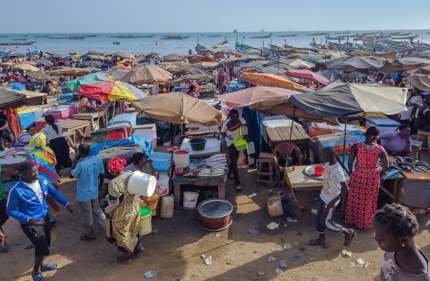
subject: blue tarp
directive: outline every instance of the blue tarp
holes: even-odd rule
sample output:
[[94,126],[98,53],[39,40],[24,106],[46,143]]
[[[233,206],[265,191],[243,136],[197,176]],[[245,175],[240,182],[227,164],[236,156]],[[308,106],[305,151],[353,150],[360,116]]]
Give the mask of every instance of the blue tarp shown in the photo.
[[26,90],[26,87],[23,85],[19,83],[10,83],[9,86],[14,90]]
[[90,155],[94,156],[96,155],[103,149],[128,145],[137,144],[141,146],[148,156],[152,156],[152,151],[150,148],[150,144],[147,143],[142,139],[137,136],[133,135],[129,137],[121,140],[116,141],[112,141],[104,143],[97,143],[91,146],[90,151]]

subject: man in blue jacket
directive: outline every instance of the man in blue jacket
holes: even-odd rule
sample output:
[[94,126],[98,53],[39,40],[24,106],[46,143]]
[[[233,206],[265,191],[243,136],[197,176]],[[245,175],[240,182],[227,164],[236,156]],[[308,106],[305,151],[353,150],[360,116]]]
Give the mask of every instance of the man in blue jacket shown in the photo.
[[42,271],[54,270],[58,267],[53,263],[43,264],[44,257],[50,255],[49,247],[51,242],[49,220],[47,219],[48,211],[48,206],[46,202],[47,197],[49,194],[52,198],[66,207],[70,214],[74,213],[67,199],[52,186],[45,177],[39,175],[38,170],[34,163],[27,161],[20,164],[19,171],[21,176],[20,180],[10,191],[7,204],[7,213],[12,217],[18,220],[24,233],[29,239],[35,247],[35,263],[32,274],[33,281],[44,281]]

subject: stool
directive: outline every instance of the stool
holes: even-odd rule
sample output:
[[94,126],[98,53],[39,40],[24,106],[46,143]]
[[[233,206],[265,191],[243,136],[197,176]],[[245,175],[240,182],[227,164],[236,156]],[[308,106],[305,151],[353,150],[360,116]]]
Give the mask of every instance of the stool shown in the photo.
[[415,159],[416,158],[421,161],[421,152],[423,144],[423,142],[421,141],[415,140],[413,139],[411,144],[412,148],[412,151],[415,155]]
[[255,181],[262,183],[267,183],[272,184],[273,182],[273,155],[269,153],[260,153],[259,156],[258,168],[257,175],[257,180]]
[[427,140],[427,146],[424,148],[428,150],[430,149],[430,132],[419,130],[418,129],[417,135],[417,139],[419,140],[423,140],[425,144],[425,140]]

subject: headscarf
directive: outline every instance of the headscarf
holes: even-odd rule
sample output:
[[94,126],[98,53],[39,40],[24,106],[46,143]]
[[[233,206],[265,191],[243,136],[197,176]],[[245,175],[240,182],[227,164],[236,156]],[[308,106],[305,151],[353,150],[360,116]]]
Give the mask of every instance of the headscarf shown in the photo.
[[108,170],[110,173],[114,173],[116,174],[124,170],[125,166],[127,165],[127,161],[123,158],[113,157],[115,158],[111,158],[108,162]]
[[30,139],[30,144],[29,142],[30,149],[39,148],[45,149],[46,147],[46,137],[44,133],[42,132],[40,132],[36,134]]

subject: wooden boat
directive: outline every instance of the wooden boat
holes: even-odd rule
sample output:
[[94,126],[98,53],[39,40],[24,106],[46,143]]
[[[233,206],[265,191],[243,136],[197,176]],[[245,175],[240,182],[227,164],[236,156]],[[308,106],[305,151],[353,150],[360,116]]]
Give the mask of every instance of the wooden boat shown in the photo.
[[12,40],[17,41],[24,41],[28,39],[24,38],[15,38]]
[[185,39],[190,37],[190,36],[174,35],[169,35],[161,37],[162,40],[180,40]]
[[37,41],[31,41],[27,42],[12,42],[0,43],[1,46],[9,46],[13,45],[20,46],[31,45],[35,43]]
[[49,37],[49,35],[36,35],[33,37],[39,38],[40,36],[40,38],[44,37],[45,38]]
[[86,36],[71,36],[66,39],[70,40],[82,40],[86,38]]
[[86,37],[96,37],[98,35],[93,34],[95,35],[86,35]]
[[219,35],[218,34],[214,35],[208,35],[208,37],[220,37],[223,35]]
[[239,30],[235,29],[234,28],[233,33],[237,33],[238,31]]
[[113,44],[116,45],[120,45],[120,42],[118,41],[113,41]]
[[272,33],[270,31],[267,35],[257,36],[252,36],[248,38],[257,39],[264,39],[272,37]]
[[204,55],[208,54],[213,52],[209,49],[200,44],[197,44],[195,47],[196,53],[200,55]]
[[324,32],[321,32],[317,33],[312,33],[306,35],[308,36],[320,36],[327,35],[330,33]]
[[391,39],[394,40],[412,40],[419,37],[418,35],[411,35],[409,36],[392,36]]
[[290,34],[278,35],[278,37],[294,37],[298,35],[298,33],[293,33],[295,34]]
[[224,41],[213,45],[212,47],[215,49],[220,48],[224,48],[228,47],[228,42],[229,41],[225,40]]
[[155,34],[151,34],[153,35],[144,35],[136,36],[133,38],[151,38],[155,36]]
[[129,39],[131,39],[136,38],[132,35],[118,35],[116,36],[114,35],[110,37],[114,38]]

